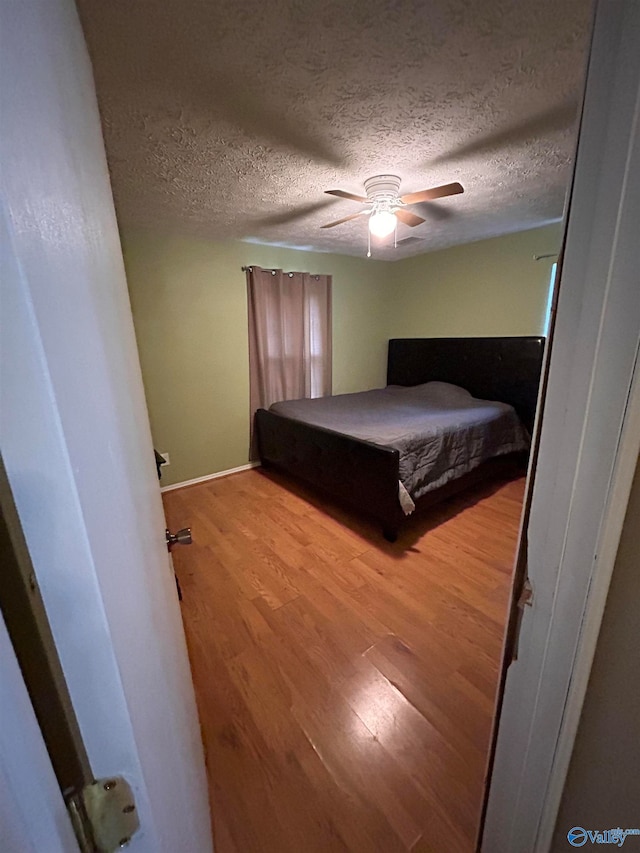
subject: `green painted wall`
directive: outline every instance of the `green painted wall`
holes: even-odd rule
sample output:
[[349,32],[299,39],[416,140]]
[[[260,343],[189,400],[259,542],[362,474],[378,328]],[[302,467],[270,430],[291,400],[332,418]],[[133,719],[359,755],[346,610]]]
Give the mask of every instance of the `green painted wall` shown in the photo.
[[389,286],[393,293],[392,310],[389,315],[389,337],[510,336],[538,334],[542,332],[546,312],[550,271],[554,259],[534,261],[532,256],[558,252],[562,233],[561,223],[536,229],[459,246],[393,263],[389,268]]
[[163,469],[163,486],[246,464],[248,458],[249,394],[246,285],[241,266],[253,264],[329,274],[333,275],[333,389],[336,394],[384,385],[386,362],[386,263],[371,260],[229,241],[218,242],[134,233],[123,234],[123,250],[154,443],[159,452],[170,452],[171,465]]
[[171,453],[171,465],[163,470],[163,486],[246,464],[248,457],[249,396],[246,285],[241,266],[253,264],[331,274],[333,278],[333,389],[335,394],[378,387],[385,382],[386,344],[389,337],[426,336],[524,335],[541,333],[545,313],[551,260],[534,262],[532,255],[558,251],[562,229],[559,224],[458,247],[392,263],[229,241],[218,242],[131,232],[123,234],[123,250],[154,442],[158,451]]

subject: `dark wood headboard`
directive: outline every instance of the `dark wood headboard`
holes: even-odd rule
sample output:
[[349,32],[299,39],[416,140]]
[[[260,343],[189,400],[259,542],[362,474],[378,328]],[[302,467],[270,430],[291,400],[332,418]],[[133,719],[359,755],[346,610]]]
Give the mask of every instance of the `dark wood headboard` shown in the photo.
[[533,427],[544,349],[545,337],[522,337],[390,339],[388,353],[387,384],[411,386],[431,381],[448,382],[465,388],[475,397],[508,403],[514,407],[527,429],[531,431]]

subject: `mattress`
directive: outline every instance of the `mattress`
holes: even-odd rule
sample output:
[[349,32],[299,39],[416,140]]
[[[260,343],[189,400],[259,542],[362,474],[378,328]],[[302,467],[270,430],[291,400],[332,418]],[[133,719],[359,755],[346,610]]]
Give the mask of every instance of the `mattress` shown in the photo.
[[467,473],[491,458],[529,448],[529,436],[512,406],[501,402],[476,399],[463,388],[443,382],[429,382],[421,385],[409,387],[391,385],[381,389],[329,397],[278,402],[269,409],[280,415],[399,450],[400,501],[406,513],[412,510],[414,500]]

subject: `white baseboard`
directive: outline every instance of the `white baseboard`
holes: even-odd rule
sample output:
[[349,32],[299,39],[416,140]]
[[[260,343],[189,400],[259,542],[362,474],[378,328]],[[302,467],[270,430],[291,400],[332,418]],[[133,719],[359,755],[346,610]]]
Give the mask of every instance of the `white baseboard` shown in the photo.
[[260,462],[250,462],[250,463],[230,469],[177,483],[161,487],[161,492],[166,492],[205,482],[211,480],[228,476],[237,473],[249,470],[260,466]]

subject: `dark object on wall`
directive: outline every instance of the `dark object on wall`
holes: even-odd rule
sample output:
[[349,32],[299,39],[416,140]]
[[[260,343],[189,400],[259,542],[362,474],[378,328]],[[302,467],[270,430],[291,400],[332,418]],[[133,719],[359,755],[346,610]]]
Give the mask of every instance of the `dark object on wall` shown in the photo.
[[[393,542],[405,517],[398,501],[399,454],[396,449],[375,444],[259,409],[255,418],[261,464],[281,469],[379,521],[388,540]],[[540,337],[393,339],[389,341],[387,384],[416,385],[431,381],[448,382],[466,388],[476,397],[509,403],[513,406],[530,432],[533,427],[544,348],[544,338]],[[474,483],[502,472],[510,460],[499,456],[416,501],[416,510],[429,506]]]
[[161,477],[161,468],[165,463],[164,458],[154,449],[155,458],[155,462],[157,469],[158,479],[162,478]]

